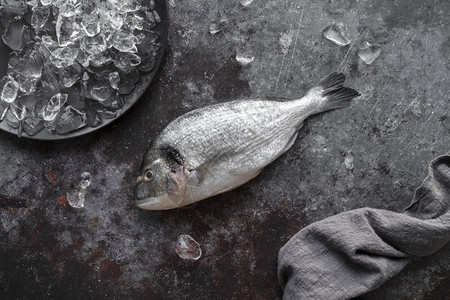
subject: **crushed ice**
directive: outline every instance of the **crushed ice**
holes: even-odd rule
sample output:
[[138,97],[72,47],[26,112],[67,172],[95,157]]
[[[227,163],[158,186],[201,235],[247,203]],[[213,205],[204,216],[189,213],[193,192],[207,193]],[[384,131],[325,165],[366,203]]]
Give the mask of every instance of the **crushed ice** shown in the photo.
[[201,257],[202,253],[201,247],[200,246],[191,236],[187,235],[180,235],[177,240],[175,250],[178,256],[184,259],[193,260],[197,260]]
[[[7,74],[0,81],[0,121],[6,119],[9,125],[24,131],[31,136],[45,128],[52,134],[62,134],[76,130],[85,126],[97,126],[102,119],[117,115],[116,111],[125,105],[124,100],[126,95],[132,93],[142,74],[151,71],[155,65],[157,52],[160,48],[159,35],[155,30],[156,25],[162,21],[156,9],[155,0],[98,0],[1,0],[0,18],[3,28],[2,40],[12,51],[9,58]],[[27,109],[20,109],[24,104]]]

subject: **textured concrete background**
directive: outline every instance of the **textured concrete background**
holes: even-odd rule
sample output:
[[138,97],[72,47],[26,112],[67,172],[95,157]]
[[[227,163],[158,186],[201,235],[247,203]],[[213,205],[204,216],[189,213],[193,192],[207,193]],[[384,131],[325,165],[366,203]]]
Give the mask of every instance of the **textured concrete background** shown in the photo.
[[[245,8],[237,1],[202,0],[188,1],[171,0],[169,43],[162,66],[154,82],[141,100],[113,125],[81,138],[53,143],[21,139],[4,132],[0,132],[0,287],[2,298],[145,298],[237,298],[270,299],[282,297],[276,278],[276,258],[278,250],[292,235],[308,224],[343,211],[366,206],[399,211],[408,205],[415,189],[427,174],[427,163],[434,157],[449,151],[450,139],[449,66],[450,50],[450,2],[437,0],[381,1],[290,1],[256,0]],[[264,170],[261,175],[242,187],[184,209],[165,212],[151,212],[140,210],[133,205],[135,179],[142,156],[151,141],[173,118],[192,109],[232,99],[262,96],[293,98],[300,96],[326,74],[337,69],[348,74],[348,85],[357,89],[363,95],[349,108],[322,114],[308,119],[292,149]],[[383,286],[361,298],[368,299],[444,299],[450,295],[450,244],[431,256],[415,259],[405,270]],[[84,171],[92,173],[92,184],[87,190],[85,207],[81,209],[70,208],[63,196]],[[189,234],[202,245],[203,255],[198,261],[184,261],[175,254],[175,241],[180,234]],[[321,37],[322,28],[334,23],[341,27],[353,43],[342,49]],[[365,40],[382,45],[382,54],[372,65],[365,65],[356,54],[357,47]],[[235,53],[251,53],[256,59],[249,65],[241,68],[235,61]],[[348,150],[354,153],[354,170],[348,170],[343,163]],[[213,36],[208,29],[211,22],[222,25],[223,31]]]

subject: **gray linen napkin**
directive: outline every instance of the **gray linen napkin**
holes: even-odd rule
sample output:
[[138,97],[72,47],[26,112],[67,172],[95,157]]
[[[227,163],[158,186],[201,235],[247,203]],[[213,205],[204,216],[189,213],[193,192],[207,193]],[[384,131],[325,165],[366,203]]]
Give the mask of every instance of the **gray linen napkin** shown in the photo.
[[284,291],[283,299],[349,299],[366,293],[378,287],[403,269],[413,256],[424,256],[432,254],[446,244],[450,239],[450,153],[439,157],[432,161],[429,168],[429,174],[422,184],[416,191],[412,204],[401,213],[369,208],[363,208],[341,213],[309,225],[294,236],[280,249],[278,256],[278,279]]

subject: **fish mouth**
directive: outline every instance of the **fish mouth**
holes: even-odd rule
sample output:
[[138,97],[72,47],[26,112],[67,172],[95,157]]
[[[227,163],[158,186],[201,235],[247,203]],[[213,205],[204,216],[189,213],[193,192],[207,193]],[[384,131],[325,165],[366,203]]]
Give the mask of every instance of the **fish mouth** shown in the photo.
[[177,207],[169,200],[167,193],[163,195],[156,197],[149,197],[135,200],[135,204],[140,208],[146,210],[167,210],[172,209]]

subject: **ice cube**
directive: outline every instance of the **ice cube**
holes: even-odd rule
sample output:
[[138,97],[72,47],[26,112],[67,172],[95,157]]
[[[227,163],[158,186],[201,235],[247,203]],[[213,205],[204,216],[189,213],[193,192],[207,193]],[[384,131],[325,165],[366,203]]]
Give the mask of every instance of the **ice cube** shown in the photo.
[[28,108],[28,109],[32,110],[36,104],[40,99],[39,98],[35,93],[27,95],[22,95],[18,97],[18,101]]
[[100,35],[92,36],[93,37],[88,36],[84,37],[82,41],[80,46],[82,50],[91,55],[96,55],[101,53],[107,50],[107,46],[106,41],[102,34],[98,34]]
[[254,59],[254,56],[253,56],[249,54],[242,53],[238,53],[236,56],[236,60],[241,66],[245,66],[250,64]]
[[68,18],[63,16],[63,14],[59,14],[57,18],[56,25],[56,32],[57,40],[59,45],[64,47],[72,44],[76,42],[85,35],[84,31],[79,23],[75,17]]
[[3,121],[9,109],[10,104],[6,102],[2,101],[0,101],[0,122]]
[[44,128],[44,122],[42,118],[38,115],[34,113],[31,113],[22,123],[22,127],[25,132],[30,136],[34,136]]
[[1,98],[4,102],[11,103],[15,101],[19,88],[19,84],[11,77],[9,77],[9,79],[5,84],[3,87],[1,94]]
[[132,32],[135,30],[141,30],[143,29],[144,19],[141,17],[137,15],[130,14],[126,16],[124,23],[124,27],[131,32]]
[[15,19],[4,32],[2,39],[5,44],[10,48],[15,51],[19,51],[24,47],[27,42],[31,40],[30,33],[28,26],[24,25],[20,19]]
[[31,19],[31,26],[36,30],[34,31],[39,32],[44,26],[48,19],[50,15],[50,8],[47,6],[36,6],[38,7],[34,7],[32,11],[33,11]]
[[152,54],[150,54],[141,59],[142,61],[142,63],[138,66],[138,70],[144,72],[149,72],[153,70],[156,64],[156,55]]
[[72,65],[65,67],[59,69],[59,79],[63,86],[67,88],[70,87],[81,78],[82,74],[82,67],[77,63],[72,64]]
[[130,33],[123,31],[117,31],[111,38],[111,46],[120,51],[123,52],[135,53],[138,52],[136,45],[138,41],[137,37]]
[[19,103],[11,103],[10,108],[10,110],[14,116],[18,121],[21,121],[23,120],[27,117],[28,113],[27,115],[28,110],[27,109],[23,104]]
[[53,51],[49,59],[52,64],[59,68],[66,67],[74,64],[79,52],[79,49],[75,48],[65,47],[61,48],[58,48]]
[[50,122],[54,120],[60,111],[62,107],[65,103],[67,99],[68,95],[66,94],[57,93],[52,97],[49,100],[45,106],[43,112],[42,111],[43,118],[45,121]]
[[53,40],[50,36],[44,35],[41,38],[41,44],[48,52],[48,56],[55,50],[59,47],[58,46],[57,42]]
[[127,53],[119,52],[114,55],[113,61],[115,66],[120,69],[127,69],[131,66],[132,67],[139,65],[141,62],[141,58],[137,55],[133,53]]
[[136,68],[132,68],[126,72],[121,71],[119,72],[121,80],[119,84],[119,93],[122,94],[129,94],[134,90],[135,86],[135,84],[139,81],[140,77],[139,73]]
[[[82,127],[86,126],[86,114],[80,111],[69,105],[67,105],[57,121],[56,127],[55,129],[58,134],[65,134],[72,131],[76,130]],[[80,188],[85,189],[89,186],[90,182],[90,174],[89,177],[89,181],[86,180],[87,176],[83,173],[82,178],[80,182]]]
[[193,260],[197,260],[201,257],[202,253],[202,250],[198,242],[195,241],[191,236],[187,235],[180,235],[177,240],[175,251],[180,258],[184,259]]
[[39,5],[39,0],[27,0],[26,3],[27,4],[33,8],[33,9]]
[[92,37],[100,33],[100,25],[99,18],[98,14],[92,14],[83,16],[81,23],[81,25],[87,36]]
[[374,45],[366,41],[365,41],[362,46],[358,49],[358,55],[365,63],[369,65],[373,63],[379,56],[381,53],[381,47],[377,45]]
[[322,33],[323,37],[339,46],[345,46],[351,43],[350,42],[347,38],[346,38],[342,32],[337,26],[333,24],[325,28]]
[[52,4],[52,0],[40,0],[40,1],[43,6],[47,6]]
[[160,16],[159,15],[156,10],[154,10],[152,11],[155,21],[157,22],[155,23],[160,23],[162,20]]
[[107,19],[102,22],[106,24],[107,24],[116,30],[118,30],[123,26],[126,14],[118,11],[112,10],[108,10],[104,12],[103,13],[105,19]]
[[175,0],[169,0],[169,2],[168,2],[171,7],[176,7],[176,5]]
[[67,89],[64,90],[64,93],[68,93],[67,104],[73,107],[78,110],[83,110],[85,106],[85,102],[86,100],[82,92],[82,89],[80,84],[76,84],[71,87]]
[[60,88],[60,83],[57,77],[52,70],[47,67],[45,67],[42,72],[41,81],[42,89],[50,93],[53,95],[58,92],[59,92]]
[[[70,18],[76,15],[76,10],[75,6],[71,3],[70,2],[66,2],[66,0],[55,0],[59,2],[57,3],[52,3],[58,7],[60,7],[59,10],[59,15],[64,16],[62,17]],[[57,5],[60,3],[61,3],[61,5]]]
[[108,76],[109,81],[112,88],[118,90],[118,85],[120,80],[119,73],[117,71],[110,73]]
[[100,102],[102,102],[110,98],[114,91],[111,86],[109,82],[110,81],[100,81],[93,85],[90,91],[91,96],[96,100]]

